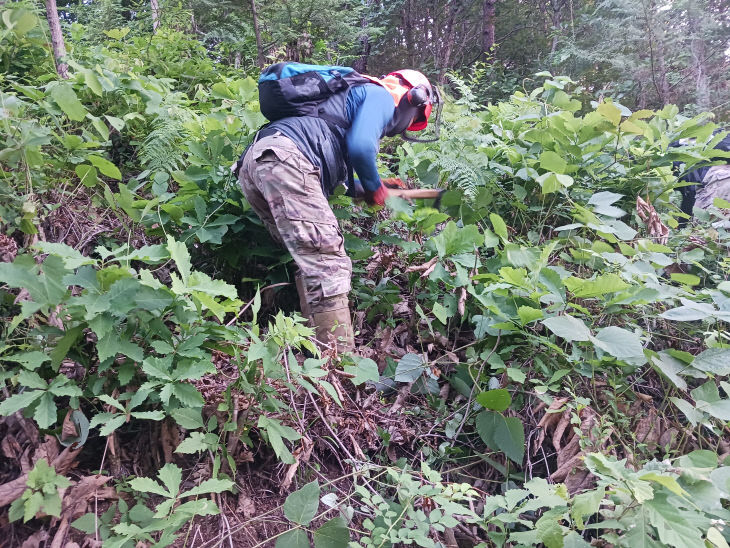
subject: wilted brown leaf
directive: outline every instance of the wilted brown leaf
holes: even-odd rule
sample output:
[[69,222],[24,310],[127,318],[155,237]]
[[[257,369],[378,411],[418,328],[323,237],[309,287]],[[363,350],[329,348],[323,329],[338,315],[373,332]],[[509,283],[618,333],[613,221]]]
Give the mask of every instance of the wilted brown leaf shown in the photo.
[[637,196],[636,205],[636,212],[640,219],[646,223],[650,235],[660,244],[666,244],[669,236],[669,228],[663,223],[654,207],[648,202],[644,200],[641,196]]

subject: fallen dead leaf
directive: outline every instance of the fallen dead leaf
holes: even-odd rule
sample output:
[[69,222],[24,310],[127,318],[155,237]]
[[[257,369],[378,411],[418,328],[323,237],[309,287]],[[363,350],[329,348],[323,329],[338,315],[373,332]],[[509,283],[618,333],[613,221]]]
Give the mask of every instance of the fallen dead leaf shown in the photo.
[[661,220],[656,210],[649,202],[644,200],[641,196],[637,196],[636,205],[636,212],[639,217],[647,226],[649,231],[649,235],[653,237],[658,243],[663,244],[667,243],[669,235],[669,229]]
[[253,499],[249,495],[242,491],[239,493],[236,510],[238,514],[240,514],[245,518],[250,518],[256,515],[256,505]]
[[73,410],[69,408],[63,422],[62,427],[61,440],[65,441],[69,439],[73,439],[79,437],[80,435],[72,419]]
[[49,533],[45,530],[41,530],[34,533],[24,541],[20,548],[40,548],[41,545],[46,543],[49,537]]

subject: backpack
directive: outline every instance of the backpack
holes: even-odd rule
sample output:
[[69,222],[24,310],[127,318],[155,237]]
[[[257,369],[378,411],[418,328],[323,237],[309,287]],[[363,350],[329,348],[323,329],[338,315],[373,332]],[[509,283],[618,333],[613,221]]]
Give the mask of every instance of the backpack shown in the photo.
[[341,105],[323,105],[330,99],[348,90],[351,86],[378,82],[360,75],[351,67],[313,65],[294,62],[281,62],[268,67],[261,73],[258,83],[260,111],[271,122],[287,117],[308,116],[318,117],[343,129],[348,126],[344,109],[344,99]]

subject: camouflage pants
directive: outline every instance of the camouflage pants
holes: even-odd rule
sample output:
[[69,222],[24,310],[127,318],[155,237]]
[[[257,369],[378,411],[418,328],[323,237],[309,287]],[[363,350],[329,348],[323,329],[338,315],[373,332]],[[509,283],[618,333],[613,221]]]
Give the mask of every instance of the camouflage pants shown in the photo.
[[347,295],[350,290],[352,266],[344,248],[344,240],[337,221],[321,189],[319,172],[288,137],[277,133],[262,138],[252,145],[245,157],[238,176],[245,197],[274,238],[287,248],[298,267],[304,296],[300,288],[300,296],[308,305],[310,313],[324,312],[348,306]]
[[696,196],[695,207],[706,209],[712,205],[715,198],[720,198],[730,202],[730,165],[719,165],[710,168],[703,179],[703,187],[697,191]]

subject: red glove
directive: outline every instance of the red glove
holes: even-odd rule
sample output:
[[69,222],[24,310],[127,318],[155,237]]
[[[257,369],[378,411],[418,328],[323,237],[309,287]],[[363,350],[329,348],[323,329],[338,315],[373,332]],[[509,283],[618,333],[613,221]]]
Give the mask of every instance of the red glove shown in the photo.
[[382,183],[377,190],[373,192],[365,191],[365,200],[369,205],[373,205],[384,206],[386,198],[388,197],[388,190]]
[[408,189],[407,185],[399,178],[386,178],[381,180],[383,185],[388,188],[395,189]]

